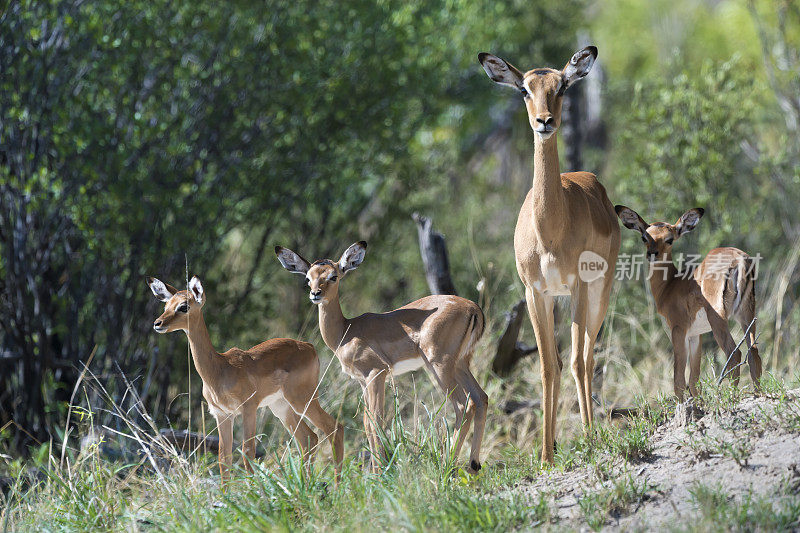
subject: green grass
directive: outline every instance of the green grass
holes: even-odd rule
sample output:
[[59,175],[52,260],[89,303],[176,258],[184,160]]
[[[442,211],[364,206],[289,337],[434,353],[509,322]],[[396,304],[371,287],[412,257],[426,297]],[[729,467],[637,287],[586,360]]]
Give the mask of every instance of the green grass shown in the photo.
[[[214,456],[197,454],[187,459],[167,446],[150,446],[152,457],[144,456],[134,464],[110,462],[101,458],[101,447],[93,445],[82,452],[67,450],[62,464],[60,447],[43,446],[28,464],[5,458],[4,474],[16,479],[2,504],[0,531],[52,530],[75,531],[264,531],[505,531],[535,527],[572,528],[576,524],[558,523],[553,505],[557,495],[547,488],[515,490],[545,474],[557,474],[580,468],[587,468],[586,489],[578,498],[581,519],[589,528],[598,529],[636,510],[657,488],[633,474],[640,463],[651,459],[654,432],[674,415],[674,400],[663,396],[649,402],[639,399],[635,416],[609,421],[598,418],[593,431],[559,443],[555,464],[543,470],[537,458],[538,439],[522,449],[513,445],[498,446],[478,475],[470,476],[462,470],[449,445],[452,432],[440,408],[410,416],[399,409],[397,399],[381,438],[388,453],[380,475],[365,472],[359,453],[359,434],[351,430],[341,482],[336,487],[330,462],[319,458],[312,469],[303,468],[296,449],[272,444],[273,453],[260,461],[251,476],[237,468],[233,481],[221,488]],[[783,384],[766,379],[761,392],[775,400],[775,415],[738,413],[733,398],[742,398],[746,393],[708,384],[698,402],[709,415],[723,414],[733,430],[742,428],[742,439],[727,442],[704,435],[699,428],[690,428],[689,446],[697,453],[718,453],[732,458],[745,467],[750,450],[747,438],[779,423],[782,431],[798,431],[800,409]],[[734,501],[719,490],[699,485],[692,492],[699,530],[768,530],[796,527],[800,505],[796,496],[773,502],[752,496]],[[158,437],[128,422],[130,431],[155,444]],[[31,474],[30,466],[38,469],[39,475]],[[85,414],[89,424],[93,414]]]
[[[549,523],[552,519],[551,506],[552,496],[545,490],[532,495],[509,490],[543,473],[536,456],[529,451],[507,446],[475,477],[458,468],[446,437],[453,433],[436,411],[427,414],[410,429],[397,409],[381,437],[389,455],[379,476],[365,472],[359,456],[352,452],[346,460],[340,484],[335,487],[331,465],[319,459],[312,469],[303,468],[294,449],[264,459],[251,476],[238,469],[235,478],[225,489],[220,487],[213,456],[196,456],[189,461],[164,453],[173,463],[156,474],[145,458],[137,466],[102,461],[97,445],[60,465],[53,453],[40,466],[47,474],[41,479],[25,479],[24,466],[15,464],[19,480],[8,497],[6,518],[14,530],[38,529],[45,523],[49,529],[107,531],[118,529],[188,531],[333,530],[344,531],[391,530],[500,531]],[[649,435],[655,424],[650,416],[630,420],[618,427],[598,425],[597,430],[561,445],[557,462],[550,469],[563,471],[588,463],[605,464],[603,457],[614,454],[640,458],[649,447]],[[612,484],[612,488],[585,501],[599,506],[599,517],[623,511],[617,502],[633,502],[644,489],[628,477]]]
[[800,498],[795,494],[787,494],[779,499],[759,497],[750,492],[741,498],[732,498],[720,487],[697,484],[690,491],[692,502],[695,508],[695,515],[683,521],[684,525],[675,529],[679,531],[703,532],[708,531],[781,531],[796,530],[800,525]]
[[162,453],[172,464],[155,472],[146,459],[137,465],[116,464],[102,460],[95,445],[82,455],[70,456],[63,467],[52,453],[38,468],[47,473],[42,479],[26,478],[24,465],[15,464],[18,481],[9,494],[4,517],[14,531],[39,529],[95,531],[129,530],[214,531],[313,530],[358,531],[385,530],[420,531],[435,529],[451,531],[500,531],[547,522],[550,516],[547,494],[531,498],[504,489],[539,472],[538,462],[527,451],[509,450],[477,476],[470,476],[456,466],[447,436],[453,433],[436,411],[427,414],[410,430],[397,409],[381,437],[389,456],[379,475],[366,473],[359,455],[352,453],[346,459],[340,483],[335,487],[331,465],[319,459],[313,468],[303,468],[297,451],[291,448],[264,459],[251,476],[238,469],[232,482],[221,488],[213,456],[195,456],[190,462],[178,456]]
[[436,529],[455,531],[500,531],[546,521],[549,517],[549,507],[544,495],[530,504],[523,496],[492,490],[499,481],[503,485],[527,471],[525,465],[519,470],[513,465],[490,469],[476,477],[469,477],[461,471],[446,473],[444,463],[431,459],[428,454],[408,453],[404,448],[395,463],[380,475],[365,474],[357,460],[351,459],[346,463],[340,485],[334,488],[330,468],[322,464],[308,472],[301,464],[295,452],[274,460],[270,468],[260,466],[252,476],[240,471],[224,490],[219,487],[210,461],[202,461],[167,473],[163,479],[145,470],[120,476],[125,466],[92,460],[72,467],[69,472],[53,466],[46,478],[25,489],[21,484],[13,490],[7,503],[10,512],[7,517],[14,530],[38,529],[46,524],[48,529],[105,531],[127,529],[184,531],[336,530],[340,531],[393,530],[414,531]]

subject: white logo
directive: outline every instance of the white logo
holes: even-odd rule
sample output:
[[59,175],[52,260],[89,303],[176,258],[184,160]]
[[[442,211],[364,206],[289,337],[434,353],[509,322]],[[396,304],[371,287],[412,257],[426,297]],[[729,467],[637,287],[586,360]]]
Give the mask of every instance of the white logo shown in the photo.
[[579,257],[578,264],[578,274],[581,280],[587,283],[603,278],[608,268],[608,263],[604,258],[596,253],[587,250],[582,252]]

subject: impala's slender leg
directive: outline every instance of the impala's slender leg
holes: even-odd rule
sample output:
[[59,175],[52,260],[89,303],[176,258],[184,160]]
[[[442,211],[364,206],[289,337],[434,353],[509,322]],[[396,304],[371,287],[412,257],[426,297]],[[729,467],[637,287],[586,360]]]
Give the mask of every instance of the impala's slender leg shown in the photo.
[[[462,366],[456,369],[457,374],[457,378],[463,385],[469,395],[468,406],[469,418],[474,420],[474,429],[471,446],[470,457],[470,467],[473,472],[479,471],[481,467],[480,458],[480,453],[481,445],[485,429],[488,407],[488,396],[480,386],[467,366]],[[465,423],[465,428],[468,428],[468,423]]]
[[584,357],[584,348],[586,332],[587,298],[587,283],[578,280],[576,288],[571,297],[572,324],[571,329],[571,369],[576,385],[578,400],[584,431],[588,429],[590,421],[587,409],[591,409],[591,404],[587,405],[586,390],[586,373]]
[[337,481],[339,480],[343,458],[343,428],[338,424],[334,418],[323,409],[315,396],[310,402],[306,400],[292,398],[289,402],[296,415],[305,416],[318,428],[324,433],[325,437],[330,440],[335,465],[334,469]]
[[554,454],[554,435],[555,423],[554,400],[558,398],[555,383],[559,378],[560,372],[554,334],[553,299],[540,293],[535,293],[533,289],[526,288],[526,300],[537,343],[539,349],[542,386],[543,434],[543,443],[541,459],[543,463],[552,463]]
[[[741,353],[731,335],[729,329],[727,321],[721,317],[709,304],[706,308],[707,317],[715,339],[718,345],[722,350],[727,363],[723,371],[723,375],[727,375],[732,378],[734,386],[738,386],[740,371]],[[733,352],[733,355],[728,363],[728,358]]]
[[220,441],[219,448],[219,462],[221,479],[224,483],[230,476],[229,471],[232,465],[233,428],[233,416],[223,415],[216,416]]
[[247,404],[242,408],[243,424],[243,432],[244,440],[243,444],[244,466],[246,471],[252,473],[253,469],[252,463],[255,459],[256,441],[255,434],[256,436],[257,408],[257,404]]
[[380,434],[383,428],[385,395],[385,381],[387,372],[385,368],[372,372],[368,376],[365,388],[365,406],[364,421],[370,447],[372,471],[375,473],[380,473],[380,465],[381,461],[386,459]]
[[[756,389],[760,389],[760,380],[762,372],[762,363],[758,348],[755,343],[756,339],[756,324],[753,324],[746,338],[746,342],[748,347],[747,358],[750,373],[753,384]],[[749,327],[755,315],[755,308],[754,295],[752,295],[745,304],[748,311],[737,317],[737,321],[744,331]]]
[[[594,347],[609,305],[611,291],[613,287],[614,279],[613,273],[609,273],[602,282],[602,290],[596,298],[594,290],[602,281],[598,280],[589,284],[588,289],[589,306],[587,310],[587,320],[586,337],[584,348],[585,387],[588,409],[589,426],[593,425],[593,406],[592,391],[595,365],[594,356]],[[616,264],[616,255],[614,255],[610,264]]]
[[755,324],[754,323],[747,337],[748,353],[748,364],[752,381],[755,388],[760,390],[760,381],[762,373],[762,362],[756,342]]
[[672,329],[671,338],[673,344],[674,364],[674,392],[680,402],[684,401],[684,392],[686,387],[685,376],[685,372],[687,355],[686,332],[682,327],[677,326]]
[[690,392],[693,397],[697,397],[698,393],[697,385],[699,380],[701,369],[701,364],[700,335],[692,337],[687,337],[687,353],[690,363],[689,388]]
[[[471,425],[474,414],[474,410],[470,403],[463,384],[459,382],[454,366],[432,365],[435,376],[431,376],[437,386],[443,387],[443,392],[450,401],[453,407],[455,414],[455,419],[453,433],[453,445],[454,457],[458,457],[462,446]],[[430,361],[433,354],[429,354],[428,357]]]
[[550,315],[554,317],[551,330],[552,334],[552,352],[555,358],[555,372],[551,384],[551,428],[550,433],[553,439],[553,450],[555,454],[556,438],[555,438],[557,431],[556,424],[558,413],[560,393],[561,383],[561,375],[563,368],[563,364],[556,340],[555,341],[554,315]]
[[286,429],[294,438],[300,447],[303,455],[303,462],[310,471],[312,454],[316,447],[318,442],[318,437],[308,426],[285,399],[276,400],[276,401],[269,406],[273,413],[279,418]]

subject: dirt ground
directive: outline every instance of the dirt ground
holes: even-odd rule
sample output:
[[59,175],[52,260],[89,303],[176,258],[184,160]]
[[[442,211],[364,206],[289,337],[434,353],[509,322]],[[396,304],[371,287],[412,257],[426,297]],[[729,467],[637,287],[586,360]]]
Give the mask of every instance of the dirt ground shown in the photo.
[[692,493],[699,484],[726,492],[729,501],[740,502],[749,496],[772,498],[800,497],[800,434],[797,427],[800,413],[800,389],[788,392],[782,403],[777,398],[759,397],[744,399],[733,407],[710,413],[683,412],[670,422],[659,427],[651,438],[653,450],[651,455],[642,460],[628,462],[620,458],[608,457],[591,466],[583,466],[567,472],[555,472],[517,485],[513,490],[530,497],[531,502],[538,501],[543,493],[551,497],[551,525],[558,529],[590,530],[586,517],[586,502],[582,507],[581,500],[603,491],[609,492],[615,483],[630,476],[636,485],[643,487],[641,496],[605,514],[602,530],[664,531],[678,529],[692,529],[692,521],[701,512]]

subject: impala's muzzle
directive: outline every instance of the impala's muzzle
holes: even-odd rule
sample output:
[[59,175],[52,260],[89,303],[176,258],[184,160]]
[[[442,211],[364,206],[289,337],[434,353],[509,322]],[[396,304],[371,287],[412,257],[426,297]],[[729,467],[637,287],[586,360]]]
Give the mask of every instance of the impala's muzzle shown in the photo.
[[163,324],[163,320],[159,319],[155,321],[154,322],[153,327],[156,332],[161,333],[165,333],[167,329]]
[[313,290],[311,291],[309,297],[312,302],[313,303],[317,304],[321,302],[322,300],[322,291],[323,290],[319,289],[315,291]]

